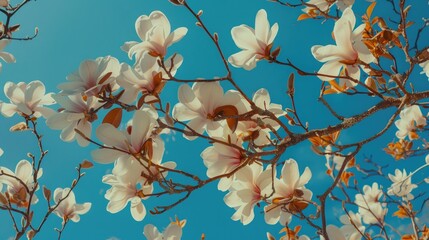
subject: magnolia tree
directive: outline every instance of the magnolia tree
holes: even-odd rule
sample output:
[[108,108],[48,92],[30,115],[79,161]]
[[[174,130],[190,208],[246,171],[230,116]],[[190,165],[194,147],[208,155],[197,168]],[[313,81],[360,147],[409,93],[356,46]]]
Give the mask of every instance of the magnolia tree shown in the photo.
[[[135,22],[136,37],[120,47],[130,60],[122,63],[111,55],[83,61],[65,82],[58,84],[58,93],[46,93],[43,82],[4,82],[4,92],[8,100],[1,103],[0,110],[4,117],[19,115],[22,122],[11,122],[11,132],[29,131],[34,135],[39,151],[17,162],[15,169],[0,167],[0,209],[6,213],[16,233],[15,239],[37,237],[52,214],[63,219],[57,230],[59,240],[68,223],[79,222],[81,216],[91,210],[91,204],[79,197],[79,183],[89,168],[105,164],[112,165],[112,171],[99,179],[110,188],[104,193],[108,212],[113,214],[130,209],[130,221],[141,221],[153,214],[173,212],[195,192],[213,182],[224,195],[225,206],[233,209],[232,220],[247,225],[257,218],[263,218],[267,224],[278,226],[279,234],[260,229],[270,239],[429,239],[429,229],[421,218],[427,210],[427,203],[429,146],[425,138],[429,92],[426,85],[429,74],[429,54],[426,27],[429,23],[423,16],[409,16],[411,3],[401,0],[383,0],[385,16],[377,15],[377,1],[368,2],[348,0],[272,1],[273,5],[298,12],[298,23],[333,24],[332,32],[317,32],[321,35],[332,35],[332,40],[301,51],[310,51],[314,58],[306,60],[320,62],[318,70],[298,65],[276,39],[281,31],[281,23],[270,23],[270,13],[264,9],[256,10],[255,23],[250,26],[244,24],[231,28],[231,36],[220,36],[215,32],[217,27],[205,24],[203,11],[192,7],[192,0],[169,0],[175,5],[195,18],[196,26],[172,27],[166,15],[162,11],[144,12]],[[42,123],[59,132],[63,142],[74,142],[90,151],[91,160],[85,160],[77,166],[77,176],[69,186],[42,185],[44,160],[48,156],[39,127]],[[205,79],[194,76],[179,78],[180,68],[186,65],[179,46],[185,44],[188,27],[201,32],[210,40],[224,68],[219,77]],[[288,101],[287,107],[276,103],[285,99],[272,99],[262,80],[258,91],[249,94],[235,72],[263,67],[261,61],[290,72],[279,87]],[[196,164],[205,165],[206,175],[180,165],[188,156],[176,156],[174,161],[168,161],[163,157],[170,144],[164,139],[177,132],[191,147],[197,138],[206,143],[206,148],[191,151],[202,151]],[[6,20],[1,24],[0,57],[8,64],[16,59],[2,49],[12,40],[29,40],[35,37],[14,37],[19,25],[11,25],[10,20],[29,0],[17,4],[4,0],[0,5]],[[186,222],[177,218],[162,231],[151,224],[145,225],[143,234],[148,239],[180,239]],[[303,119],[301,114],[313,111],[310,105],[299,109],[297,100],[299,95],[314,99],[318,109],[324,107],[333,120],[322,127],[311,126],[318,119]],[[301,159],[288,157],[288,150],[310,141],[315,160],[326,159],[323,169],[304,165]],[[350,101],[349,106],[356,105],[356,95],[361,99],[368,98],[373,104],[363,111],[356,107],[353,114],[344,114],[335,106],[335,101]],[[375,151],[385,151],[385,159],[365,157],[364,147],[390,133],[393,128],[392,143],[379,142]],[[314,95],[295,90],[295,82],[308,80],[320,86],[320,94]],[[163,90],[177,87],[177,102],[164,101]],[[231,37],[236,46],[236,53],[225,53],[222,39]],[[319,174],[331,180],[313,189],[306,186]],[[343,211],[339,220],[331,220],[329,206],[336,206]],[[361,125],[360,135],[342,139],[349,131]],[[367,122],[380,112],[387,116],[387,121]],[[405,169],[395,167],[396,161],[410,161],[414,161]],[[399,229],[397,218],[410,224],[410,229]],[[35,203],[46,205],[45,211],[34,211]],[[169,50],[173,44],[179,45],[177,53]],[[156,204],[161,197],[169,203],[164,205]],[[151,208],[145,206],[151,202],[158,206]]]

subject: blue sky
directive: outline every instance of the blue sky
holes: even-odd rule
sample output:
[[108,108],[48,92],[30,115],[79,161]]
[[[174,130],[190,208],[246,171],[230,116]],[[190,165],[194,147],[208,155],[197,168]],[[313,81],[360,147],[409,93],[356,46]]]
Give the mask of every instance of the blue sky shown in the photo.
[[[48,92],[57,92],[57,84],[66,81],[65,77],[77,69],[81,61],[111,55],[123,62],[133,63],[119,47],[126,41],[138,40],[134,27],[135,18],[143,14],[147,15],[154,10],[161,10],[166,14],[174,28],[186,26],[189,30],[185,38],[168,50],[170,54],[177,52],[184,56],[184,63],[178,72],[177,77],[189,78],[223,76],[225,71],[214,47],[201,29],[195,26],[195,19],[183,8],[174,6],[167,1],[150,0],[138,1],[39,0],[30,2],[13,18],[13,22],[22,24],[17,36],[31,35],[35,27],[39,27],[39,36],[31,41],[14,42],[5,49],[17,58],[16,64],[4,64],[0,77],[0,83],[39,80],[44,81]],[[189,199],[177,207],[161,215],[149,215],[141,222],[134,222],[127,208],[117,214],[110,214],[105,209],[107,202],[103,197],[108,186],[101,183],[102,176],[110,171],[113,165],[97,165],[89,170],[75,191],[78,202],[92,202],[92,210],[82,217],[79,224],[69,224],[62,239],[144,239],[142,233],[144,225],[151,223],[161,229],[168,225],[170,216],[188,219],[184,232],[184,239],[198,239],[203,232],[208,239],[264,239],[266,232],[277,233],[282,227],[265,225],[261,208],[256,209],[256,218],[248,227],[229,219],[234,211],[226,206],[223,201],[224,193],[216,190],[216,182],[194,192]],[[308,71],[315,71],[322,65],[311,56],[310,47],[317,44],[325,45],[334,43],[331,37],[333,21],[322,22],[310,20],[297,22],[296,18],[301,14],[300,9],[290,9],[265,0],[252,1],[240,0],[199,1],[189,0],[190,4],[195,10],[204,9],[203,20],[210,30],[219,34],[221,47],[228,56],[238,51],[230,35],[231,28],[243,23],[253,27],[256,13],[261,8],[266,9],[271,24],[277,22],[281,28],[273,45],[282,47],[280,59],[290,58],[297,65]],[[84,159],[90,159],[90,152],[95,146],[81,148],[75,143],[64,143],[59,138],[59,132],[47,129],[42,119],[40,126],[49,154],[44,164],[44,173],[41,183],[51,189],[68,186],[75,176],[74,168]],[[291,104],[286,94],[286,80],[292,69],[260,61],[257,68],[250,72],[242,69],[233,69],[233,78],[250,94],[262,87],[269,89],[272,101],[289,108]],[[302,118],[309,122],[312,129],[337,123],[317,100],[321,81],[314,77],[300,77],[296,79],[297,107]],[[0,165],[13,168],[20,159],[26,158],[26,152],[36,152],[35,142],[29,132],[11,133],[7,129],[21,119],[15,117],[10,119],[0,118],[0,146],[6,152],[0,159]],[[205,168],[199,154],[209,145],[203,141],[187,142],[178,134],[167,137],[164,161],[176,161],[179,168],[196,172],[205,177]],[[298,161],[301,173],[306,165],[313,171],[313,178],[307,186],[316,196],[331,182],[324,172],[325,159],[310,152],[310,143],[306,142],[287,150],[282,159],[294,158]],[[381,162],[391,165],[391,169],[407,167],[412,171],[423,163],[422,157],[410,159],[411,163],[404,161],[396,162],[381,150],[388,142],[392,141],[396,130],[392,128],[381,138],[365,147],[357,156],[358,162],[370,155]],[[359,113],[375,103],[377,99],[336,95],[326,97],[344,116]],[[341,134],[340,141],[345,143],[368,136],[382,126],[391,111],[386,111]],[[60,227],[61,220],[52,215],[38,239],[53,239],[56,235],[53,227]],[[6,239],[14,233],[6,213],[0,211],[0,239]],[[419,0],[411,11],[411,16],[417,21],[429,11],[427,1]],[[179,85],[172,83],[164,91],[162,97],[173,104],[177,102],[177,89]],[[427,79],[417,73],[415,86],[422,90],[428,90]],[[353,8],[359,17],[370,3],[360,0],[356,0],[358,4]],[[169,200],[152,198],[145,202],[148,209]],[[384,12],[390,7],[384,1],[377,6],[375,12]],[[43,212],[47,205],[42,201],[34,208]],[[330,223],[340,225],[334,213],[329,219]],[[422,185],[420,191],[428,191],[427,185]],[[231,89],[230,85],[225,84],[223,89]],[[335,213],[336,206],[329,210]],[[298,224],[299,220],[294,220],[292,224]],[[40,219],[41,214],[36,216],[36,220]],[[423,36],[428,39],[427,31]],[[382,178],[375,181],[385,182]],[[2,94],[0,99],[6,100]]]

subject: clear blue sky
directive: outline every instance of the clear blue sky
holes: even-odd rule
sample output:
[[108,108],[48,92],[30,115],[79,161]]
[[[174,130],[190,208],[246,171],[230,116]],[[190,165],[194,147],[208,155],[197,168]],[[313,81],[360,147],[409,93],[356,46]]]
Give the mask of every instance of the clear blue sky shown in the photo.
[[[40,80],[44,82],[49,92],[58,92],[56,85],[65,81],[65,77],[77,69],[81,61],[111,54],[122,62],[133,63],[119,47],[126,41],[138,40],[134,27],[135,19],[141,15],[147,15],[154,10],[161,10],[166,14],[174,28],[185,26],[189,29],[186,37],[169,49],[169,53],[178,52],[184,56],[184,63],[176,76],[187,78],[223,76],[225,71],[214,47],[201,29],[195,26],[195,19],[183,8],[174,6],[166,0],[125,0],[121,1],[105,0],[101,1],[75,0],[40,0],[30,2],[12,20],[22,26],[16,36],[31,35],[35,26],[40,28],[39,36],[31,41],[14,42],[5,49],[13,54],[18,62],[14,64],[4,64],[0,77],[1,87],[6,81],[25,82]],[[105,210],[107,202],[103,195],[109,186],[101,183],[102,176],[110,171],[113,165],[97,165],[89,170],[75,191],[78,202],[93,202],[89,213],[83,216],[79,224],[69,223],[62,239],[143,239],[142,231],[145,224],[152,223],[161,229],[168,225],[169,217],[177,216],[189,220],[184,230],[184,239],[198,239],[203,232],[208,239],[264,239],[267,231],[276,234],[282,227],[265,225],[261,208],[256,209],[256,218],[248,227],[229,219],[234,211],[223,203],[224,193],[216,190],[216,182],[194,192],[189,199],[177,207],[161,215],[148,215],[143,222],[135,222],[130,215],[128,207],[118,214],[110,214]],[[290,58],[305,70],[315,71],[322,65],[311,56],[310,47],[317,44],[325,45],[334,43],[331,37],[333,21],[323,23],[311,20],[297,22],[296,18],[301,14],[300,9],[290,9],[265,0],[231,0],[203,1],[189,0],[190,5],[195,9],[204,9],[203,20],[212,32],[218,32],[221,45],[227,56],[239,51],[230,37],[230,28],[244,23],[253,27],[256,13],[261,8],[266,9],[270,23],[278,22],[280,29],[274,45],[282,47],[280,59]],[[69,186],[75,175],[74,168],[84,159],[90,159],[90,152],[95,146],[81,148],[75,143],[64,143],[59,138],[60,132],[45,128],[44,121],[40,121],[46,147],[49,151],[44,167],[44,173],[41,183],[51,189]],[[272,101],[290,107],[290,101],[286,94],[286,81],[291,69],[259,62],[257,68],[250,72],[240,69],[233,69],[234,78],[250,95],[263,86],[270,91]],[[311,129],[337,123],[317,100],[321,81],[314,77],[298,77],[296,85],[297,106],[303,119],[309,121]],[[0,159],[0,165],[13,168],[20,159],[26,158],[26,152],[36,152],[35,141],[29,133],[10,133],[7,129],[20,119],[16,117],[10,119],[0,118],[0,146],[6,152]],[[168,137],[164,161],[176,161],[179,168],[196,172],[205,177],[205,168],[199,154],[209,145],[203,141],[187,142],[178,135]],[[310,152],[310,143],[305,142],[286,151],[282,159],[294,158],[298,161],[301,172],[307,164],[313,172],[313,178],[307,186],[316,196],[331,182],[324,172],[325,159]],[[357,156],[358,162],[370,155],[393,168],[402,168],[406,166],[412,171],[423,162],[422,158],[412,158],[417,163],[397,162],[380,150],[393,139],[395,131],[392,127],[384,137],[366,147]],[[327,97],[346,116],[362,111],[375,103],[376,99],[336,95]],[[340,135],[340,141],[346,143],[370,135],[376,125],[380,128],[386,120],[387,111]],[[57,236],[54,227],[60,227],[61,220],[52,215],[38,239],[53,239]],[[14,233],[7,214],[0,211],[0,239],[6,239]],[[427,16],[429,9],[427,1],[417,0],[411,14],[417,20]],[[163,92],[164,101],[177,102],[177,84],[171,84]],[[353,8],[359,17],[370,3],[362,0],[356,0],[357,5]],[[339,225],[337,207],[330,209],[329,223]],[[416,75],[421,83],[414,84],[421,89],[428,89],[427,78],[422,75]],[[144,203],[149,209],[166,200],[153,198]],[[374,12],[384,11],[390,7],[382,0]],[[42,211],[47,207],[42,200],[35,209]],[[292,225],[300,223],[296,218]],[[2,93],[0,99],[6,100]],[[228,90],[231,85],[224,85]],[[42,199],[42,192],[37,195]]]

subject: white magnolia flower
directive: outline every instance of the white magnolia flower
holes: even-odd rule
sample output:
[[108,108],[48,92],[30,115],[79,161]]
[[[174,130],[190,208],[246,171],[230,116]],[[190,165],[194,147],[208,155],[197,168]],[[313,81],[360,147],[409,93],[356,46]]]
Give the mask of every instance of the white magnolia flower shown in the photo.
[[[187,126],[201,135],[206,130],[209,135],[215,137],[222,136],[225,123],[225,120],[217,120],[216,118],[220,115],[222,111],[219,107],[230,106],[234,106],[237,110],[239,114],[244,113],[245,109],[242,98],[238,92],[231,90],[227,91],[224,95],[223,89],[219,82],[198,82],[193,84],[192,89],[186,83],[180,87],[178,91],[178,96],[180,103],[176,104],[173,110],[173,117],[180,121],[188,121]],[[188,136],[184,134],[185,138],[192,140],[196,138],[196,136]]]
[[[362,34],[366,25],[362,24],[353,31],[356,21],[355,15],[350,7],[344,10],[341,18],[336,21],[333,33],[336,41],[336,45],[329,45],[323,46],[319,45],[313,46],[311,50],[314,57],[319,61],[325,63],[317,73],[324,75],[329,75],[329,77],[325,76],[319,76],[320,79],[324,81],[329,81],[339,75],[344,76],[347,74],[358,82],[360,78],[360,70],[358,60],[368,63],[375,61],[374,57],[362,41]],[[340,86],[353,87],[357,85],[357,83],[340,77]]]
[[416,184],[412,184],[411,180],[411,176],[407,175],[407,173],[405,169],[404,168],[402,172],[398,169],[395,170],[395,175],[389,174],[388,175],[389,179],[393,182],[387,193],[390,195],[395,195],[399,197],[403,197],[403,198],[408,200],[412,200],[414,197],[411,193],[411,192],[414,188],[418,188]]
[[247,70],[251,70],[256,66],[256,62],[269,56],[273,41],[277,34],[278,30],[278,25],[276,22],[270,29],[270,24],[268,20],[266,11],[262,9],[258,11],[255,20],[255,29],[243,24],[239,26],[232,28],[231,33],[233,39],[235,43],[242,51],[234,54],[229,57],[228,60],[234,67],[241,67]]
[[57,208],[53,211],[57,216],[63,219],[63,224],[69,220],[71,220],[74,222],[80,222],[80,216],[88,212],[91,207],[91,203],[87,202],[82,204],[77,204],[76,201],[75,196],[73,192],[70,188],[57,188],[54,192],[54,198],[55,204],[59,204]]
[[[118,84],[126,90],[121,97],[120,100],[125,103],[131,103],[135,101],[140,92],[143,94],[157,97],[165,84],[165,80],[161,78],[168,78],[167,73],[158,64],[158,59],[145,54],[144,56],[137,61],[134,67],[132,67],[125,63],[121,65],[121,76],[118,80]],[[174,63],[172,67],[171,64],[172,58],[167,59],[165,62],[166,67],[174,77],[177,70],[183,62],[183,57],[180,55],[176,55],[174,59]],[[147,96],[144,101],[148,103],[151,99]]]
[[69,95],[81,94],[89,97],[92,96],[97,96],[103,86],[110,84],[113,90],[117,89],[118,87],[115,81],[118,76],[120,72],[120,65],[117,59],[108,55],[107,57],[100,57],[95,60],[86,60],[81,63],[77,71],[67,76],[68,82],[60,84],[58,88],[62,90],[62,93]]
[[[271,143],[270,140],[270,135],[271,129],[267,126],[271,126],[273,129],[277,130],[281,127],[277,122],[265,116],[263,116],[256,114],[252,116],[252,121],[239,121],[236,132],[238,136],[244,140],[249,140],[251,139],[256,146],[263,146]],[[269,92],[266,89],[262,88],[255,92],[252,100],[256,106],[263,110],[267,110],[271,112],[278,117],[285,115],[285,112],[280,104],[271,103]],[[250,105],[246,102],[247,111],[251,111]]]
[[344,233],[345,237],[349,240],[360,240],[365,232],[365,228],[366,229],[364,225],[362,225],[362,218],[360,214],[356,212],[356,214],[349,210],[348,214],[342,215],[340,218],[341,223],[344,224],[341,228],[342,233]]
[[[297,162],[291,158],[284,163],[281,173],[281,179],[276,178],[274,184],[275,192],[271,198],[271,203],[264,208],[265,216],[265,221],[269,224],[275,224],[279,221],[283,225],[291,221],[292,213],[299,212],[306,208],[312,197],[312,192],[304,187],[306,185],[313,175],[307,166],[301,176],[300,176]],[[283,209],[287,209],[289,211],[284,211]]]
[[[4,60],[7,63],[15,63],[16,61],[15,57],[10,53],[8,52],[3,51],[3,49],[12,41],[8,39],[1,39],[0,42],[0,59]],[[2,0],[4,2],[0,2],[0,6],[3,6],[3,4],[7,6],[9,5],[8,1]],[[0,62],[0,72],[2,69],[2,65]]]
[[87,146],[90,142],[74,130],[76,129],[89,138],[91,137],[92,127],[91,123],[97,119],[96,112],[93,110],[102,105],[101,104],[96,97],[83,98],[80,94],[67,96],[59,94],[52,96],[61,106],[61,112],[55,113],[47,119],[46,123],[51,129],[62,130],[60,137],[63,141],[68,142],[73,141],[75,138],[80,146]]
[[[183,221],[179,222],[173,222],[168,225],[162,233],[160,232],[159,231],[157,227],[151,224],[147,224],[144,228],[144,232],[143,233],[147,240],[180,240],[182,236],[182,229],[184,226],[184,224],[182,224]],[[185,223],[187,222],[184,219]]]
[[249,224],[254,218],[254,208],[256,204],[271,193],[271,183],[272,169],[270,168],[264,171],[262,166],[258,164],[252,164],[242,168],[235,174],[235,178],[230,189],[230,191],[224,198],[225,203],[230,207],[234,208],[236,211],[232,217],[234,221],[240,220],[245,225]]
[[182,39],[186,34],[188,30],[184,27],[181,27],[171,32],[171,28],[170,23],[166,16],[162,12],[158,11],[153,11],[149,16],[145,15],[140,16],[136,21],[135,26],[137,34],[142,42],[139,43],[134,41],[130,42],[126,42],[122,47],[123,50],[127,52],[130,58],[135,54],[137,60],[141,58],[145,52],[154,57],[165,57],[167,50],[167,48],[174,43]]
[[[201,154],[201,158],[203,158],[204,163],[207,168],[207,176],[211,178],[221,175],[230,173],[239,166],[241,165],[245,158],[244,153],[240,149],[220,143],[216,142],[211,146],[206,148]],[[223,138],[216,138],[219,140],[226,142],[226,139],[230,139],[230,145],[234,145],[242,148],[242,140],[236,137],[236,135],[225,129]],[[222,191],[226,191],[231,185],[233,181],[233,176],[221,178],[218,184],[218,189]]]
[[[4,184],[7,185],[7,191],[10,197],[9,201],[14,204],[17,204],[18,207],[27,207],[30,203],[30,192],[36,187],[34,182],[33,173],[33,169],[32,164],[26,160],[22,160],[17,163],[14,173],[9,168],[0,167],[0,172],[4,173],[0,177],[0,184]],[[38,202],[38,198],[34,194],[31,200],[31,204],[34,204]],[[41,177],[43,173],[43,169],[40,169],[37,174],[37,180]],[[39,187],[37,185],[36,191]]]
[[364,194],[355,194],[355,203],[359,208],[359,212],[363,219],[363,222],[367,224],[379,224],[384,221],[384,217],[387,212],[387,208],[385,208],[385,204],[379,201],[383,194],[382,190],[379,188],[378,183],[373,183],[372,187],[368,185],[364,185],[363,190]]
[[[122,168],[123,165],[132,160],[137,156],[144,158],[148,161],[150,160],[155,163],[160,163],[164,153],[164,144],[159,136],[154,135],[154,131],[157,126],[156,120],[158,117],[157,113],[151,109],[147,108],[145,109],[135,111],[133,118],[128,124],[126,130],[120,131],[111,124],[105,123],[99,126],[96,131],[97,138],[101,140],[106,146],[106,147],[92,151],[91,155],[95,161],[104,164],[111,163],[118,159],[117,169],[127,170]],[[152,145],[152,150],[148,150],[145,146]],[[149,152],[152,151],[152,159],[149,159]],[[119,170],[117,174],[121,174]]]
[[146,215],[146,209],[142,202],[149,197],[145,195],[151,194],[153,191],[153,185],[147,183],[147,179],[141,176],[144,168],[138,161],[129,161],[125,174],[116,175],[116,162],[112,174],[104,175],[102,182],[112,186],[105,194],[105,198],[109,200],[106,210],[112,213],[116,213],[124,209],[130,201],[130,212],[135,221],[142,221]]
[[5,95],[10,99],[10,103],[0,103],[0,111],[4,116],[9,117],[13,116],[16,113],[26,117],[31,116],[38,117],[42,116],[46,118],[53,114],[55,112],[53,110],[43,106],[47,105],[51,105],[55,103],[54,99],[52,97],[52,93],[45,94],[45,88],[44,84],[40,81],[33,81],[28,84],[21,82],[17,84],[11,82],[7,82],[4,87],[4,91]]
[[[326,228],[327,236],[328,234],[328,239],[337,240],[349,240],[351,239],[347,239],[341,229],[333,225],[328,225]],[[325,239],[321,234],[320,236],[320,240],[325,240]]]
[[400,119],[394,122],[399,131],[396,132],[396,136],[400,139],[404,139],[407,135],[410,140],[416,139],[419,137],[416,131],[418,128],[422,128],[427,125],[426,124],[426,118],[423,116],[419,106],[417,105],[412,105],[403,109],[400,113]]

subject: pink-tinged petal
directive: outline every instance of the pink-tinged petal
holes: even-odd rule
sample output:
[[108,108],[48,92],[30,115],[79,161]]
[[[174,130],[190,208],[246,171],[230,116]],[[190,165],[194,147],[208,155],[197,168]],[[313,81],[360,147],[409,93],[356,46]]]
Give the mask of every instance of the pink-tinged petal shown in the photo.
[[202,106],[200,101],[197,97],[192,89],[186,84],[182,85],[181,85],[178,91],[178,98],[180,102],[193,111],[198,112]]
[[158,239],[162,237],[162,236],[158,229],[154,225],[150,224],[149,224],[144,227],[144,233],[143,231],[144,236],[148,239]]
[[126,149],[127,144],[126,146],[127,139],[121,131],[120,131],[112,125],[107,123],[104,123],[99,126],[96,131],[96,135],[99,140],[100,140],[105,144],[109,146],[117,147],[122,149]]
[[228,62],[235,67],[241,67],[248,71],[251,70],[256,67],[256,63],[258,60],[256,57],[256,53],[252,50],[244,50],[230,56],[228,59]]
[[4,92],[7,97],[14,103],[20,102],[24,102],[25,98],[23,90],[22,89],[21,90],[19,86],[12,82],[6,82],[6,83],[4,86]]
[[232,182],[232,177],[226,178],[227,177],[220,179],[220,180],[217,187],[219,188],[217,189],[223,192],[227,191],[231,186]]
[[245,49],[252,50],[255,52],[259,52],[257,51],[261,50],[256,38],[255,33],[253,29],[246,25],[241,25],[232,28],[231,33],[233,39],[235,43],[240,49]]
[[289,186],[289,187],[294,188],[299,179],[299,174],[298,165],[295,160],[291,159],[288,159],[283,166],[282,171],[282,175],[281,177],[284,183]]
[[343,58],[343,51],[338,46],[332,45],[320,46],[322,45],[316,45],[311,48],[312,55],[320,62],[325,62],[338,59],[342,60]]
[[302,187],[306,184],[308,183],[312,176],[312,172],[311,171],[307,166],[304,171],[301,176],[300,175],[299,181],[295,187],[297,188]]
[[137,34],[142,41],[145,40],[146,35],[149,30],[153,27],[152,21],[150,18],[150,16],[144,15],[143,15],[138,18],[137,19],[135,23],[135,29]]
[[0,112],[6,117],[10,117],[14,115],[17,111],[17,106],[13,104],[4,103],[0,103]]
[[179,41],[187,34],[188,29],[185,27],[180,27],[175,30],[169,35],[168,36],[165,41],[165,47],[169,47],[170,45]]
[[262,88],[261,88],[254,94],[253,99],[254,103],[260,108],[267,110],[269,108],[270,102],[271,102],[269,93],[266,89]]
[[[182,65],[183,61],[183,56],[179,54],[178,54],[176,55],[175,55],[173,64],[174,64],[172,68],[171,67],[171,63],[172,57],[168,58],[166,61],[165,65],[167,69],[171,69],[170,73],[174,76],[176,73],[179,67]],[[164,72],[163,70],[163,74],[165,74]]]
[[131,57],[135,54],[137,55],[136,58],[138,59],[142,57],[142,53],[145,51],[150,51],[151,49],[151,43],[146,41],[134,45],[129,49],[128,53],[128,57],[131,59],[133,58]]
[[251,168],[252,168],[254,164],[253,163],[252,167],[250,166],[246,166],[242,168],[238,171],[235,173],[236,179],[236,181],[239,181],[244,183],[244,184],[252,186],[252,184],[254,181],[254,174]]
[[45,94],[45,87],[43,83],[39,81],[33,81],[27,85],[27,90],[25,96],[25,102],[28,104],[32,104],[36,102],[41,100]]
[[319,69],[318,74],[325,75],[329,75],[327,76],[318,76],[321,80],[325,81],[329,81],[334,79],[337,76],[339,76],[340,71],[343,66],[343,64],[339,62],[335,61],[330,61],[328,62],[327,62]]
[[166,16],[160,11],[153,11],[150,15],[149,17],[151,21],[153,26],[158,26],[162,27],[163,30],[166,37],[171,32],[170,25],[170,23]]
[[204,108],[207,113],[213,113],[214,109],[219,106],[218,104],[220,100],[223,96],[223,89],[220,84],[219,82],[198,82],[193,85],[192,90],[194,91],[195,95],[200,101]]
[[[346,69],[349,76],[354,79],[358,81],[360,80],[360,68],[356,65],[346,65]],[[348,87],[354,87],[359,84],[358,83],[347,79],[340,78],[340,86],[343,86],[344,84]]]
[[281,223],[279,224],[286,225],[288,223],[290,223],[292,219],[292,214],[291,214],[287,212],[281,212],[279,222]]
[[71,123],[70,125],[63,129],[60,135],[60,137],[63,141],[67,142],[72,141],[75,137],[75,133],[76,135],[74,128],[75,130],[76,124],[77,123]]
[[35,107],[34,110],[37,114],[37,112],[41,114],[44,118],[47,118],[51,116],[57,112],[52,109],[44,107]]
[[127,201],[118,201],[114,202],[110,201],[107,206],[106,210],[111,213],[116,213],[124,209],[126,205]]
[[127,53],[129,52],[130,48],[139,43],[135,41],[129,41],[125,42],[121,47],[121,51],[122,50]]
[[281,206],[273,205],[275,204],[271,204],[264,207],[265,216],[264,214],[265,222],[268,224],[272,225],[276,224],[279,220],[280,218]]
[[276,22],[271,28],[270,32],[269,32],[267,44],[271,44],[274,40],[274,39],[276,36],[278,32],[279,28],[278,24]]
[[[192,129],[199,134],[202,135],[205,129],[206,123],[203,119],[198,117],[198,118],[193,119],[188,123],[187,124],[188,128]],[[193,140],[197,138],[197,136],[188,136],[184,134],[183,137],[189,140]],[[187,129],[188,131],[190,130],[188,129]]]
[[25,182],[27,182],[24,180],[31,178],[33,173],[32,165],[28,161],[24,160],[21,160],[17,165],[15,171],[15,176]]
[[223,126],[220,122],[216,121],[209,121],[206,126],[207,132],[209,136],[214,137],[220,137],[222,136],[224,131]]
[[86,214],[90,209],[92,205],[91,203],[86,203],[82,204],[76,204],[75,207],[75,214],[80,214],[78,215]]
[[359,59],[364,62],[367,63],[375,62],[377,60],[369,50],[365,44],[361,41],[357,41],[356,43],[355,41],[354,47],[358,53]]
[[95,61],[91,60],[84,60],[80,65],[79,69],[79,73],[82,79],[88,84],[95,85],[97,80],[97,76],[96,76],[98,68],[98,64]]
[[130,209],[132,217],[137,221],[142,221],[146,215],[146,209],[142,203],[140,202],[134,205],[133,203]]
[[[77,125],[76,129],[77,129],[86,137],[90,138],[91,136],[91,134],[92,126],[90,122],[83,120],[81,120]],[[76,133],[76,139],[78,143],[81,147],[85,147],[89,145],[90,142],[78,133]]]
[[190,109],[186,106],[184,104],[178,103],[178,105],[177,103],[173,109],[173,111],[172,116],[178,120],[181,121],[187,121],[191,120],[200,116],[201,115],[197,112]]
[[15,57],[10,53],[6,52],[0,52],[0,58],[2,58],[5,62],[10,63],[15,63],[16,61]]
[[238,196],[236,191],[231,191],[224,197],[224,201],[226,205],[232,208],[238,207],[243,204],[242,200]]
[[18,112],[19,112],[23,113],[27,115],[31,115],[33,114],[33,110],[28,107],[30,106],[28,106],[24,103],[18,103],[16,104],[17,108]]
[[343,13],[342,17],[335,23],[334,30],[334,35],[337,46],[339,47],[344,54],[343,58],[350,60],[354,60],[356,57],[356,55],[351,38],[352,36],[352,31],[355,25],[355,17],[353,11],[349,8],[348,7]]
[[326,229],[327,233],[329,237],[329,239],[342,240],[346,240],[346,239],[344,235],[339,228],[333,225],[328,225]]
[[101,148],[102,149],[97,149],[91,152],[91,157],[92,155],[93,160],[99,163],[106,164],[114,162],[116,160],[126,154],[120,151],[111,149]]
[[0,41],[0,51],[1,51],[12,41],[8,39],[3,39],[1,40]]
[[66,128],[70,123],[71,122],[67,121],[67,114],[61,113],[56,113],[48,117],[48,119],[46,119],[46,125],[51,128],[57,130]]
[[42,97],[39,103],[41,105],[51,105],[56,103],[54,99],[53,98],[54,94],[53,93],[49,93],[43,96]]
[[260,9],[257,13],[255,20],[255,34],[256,38],[264,43],[267,43],[268,41],[268,37],[270,29],[269,21],[268,20],[266,11],[264,9]]
[[140,148],[150,135],[153,128],[153,124],[154,119],[151,119],[150,115],[146,112],[138,110],[134,114],[132,127],[131,138],[131,144],[134,148],[136,150],[140,150]]
[[182,228],[176,224],[171,224],[165,229],[164,236],[165,239],[178,240],[181,238],[182,234]]

